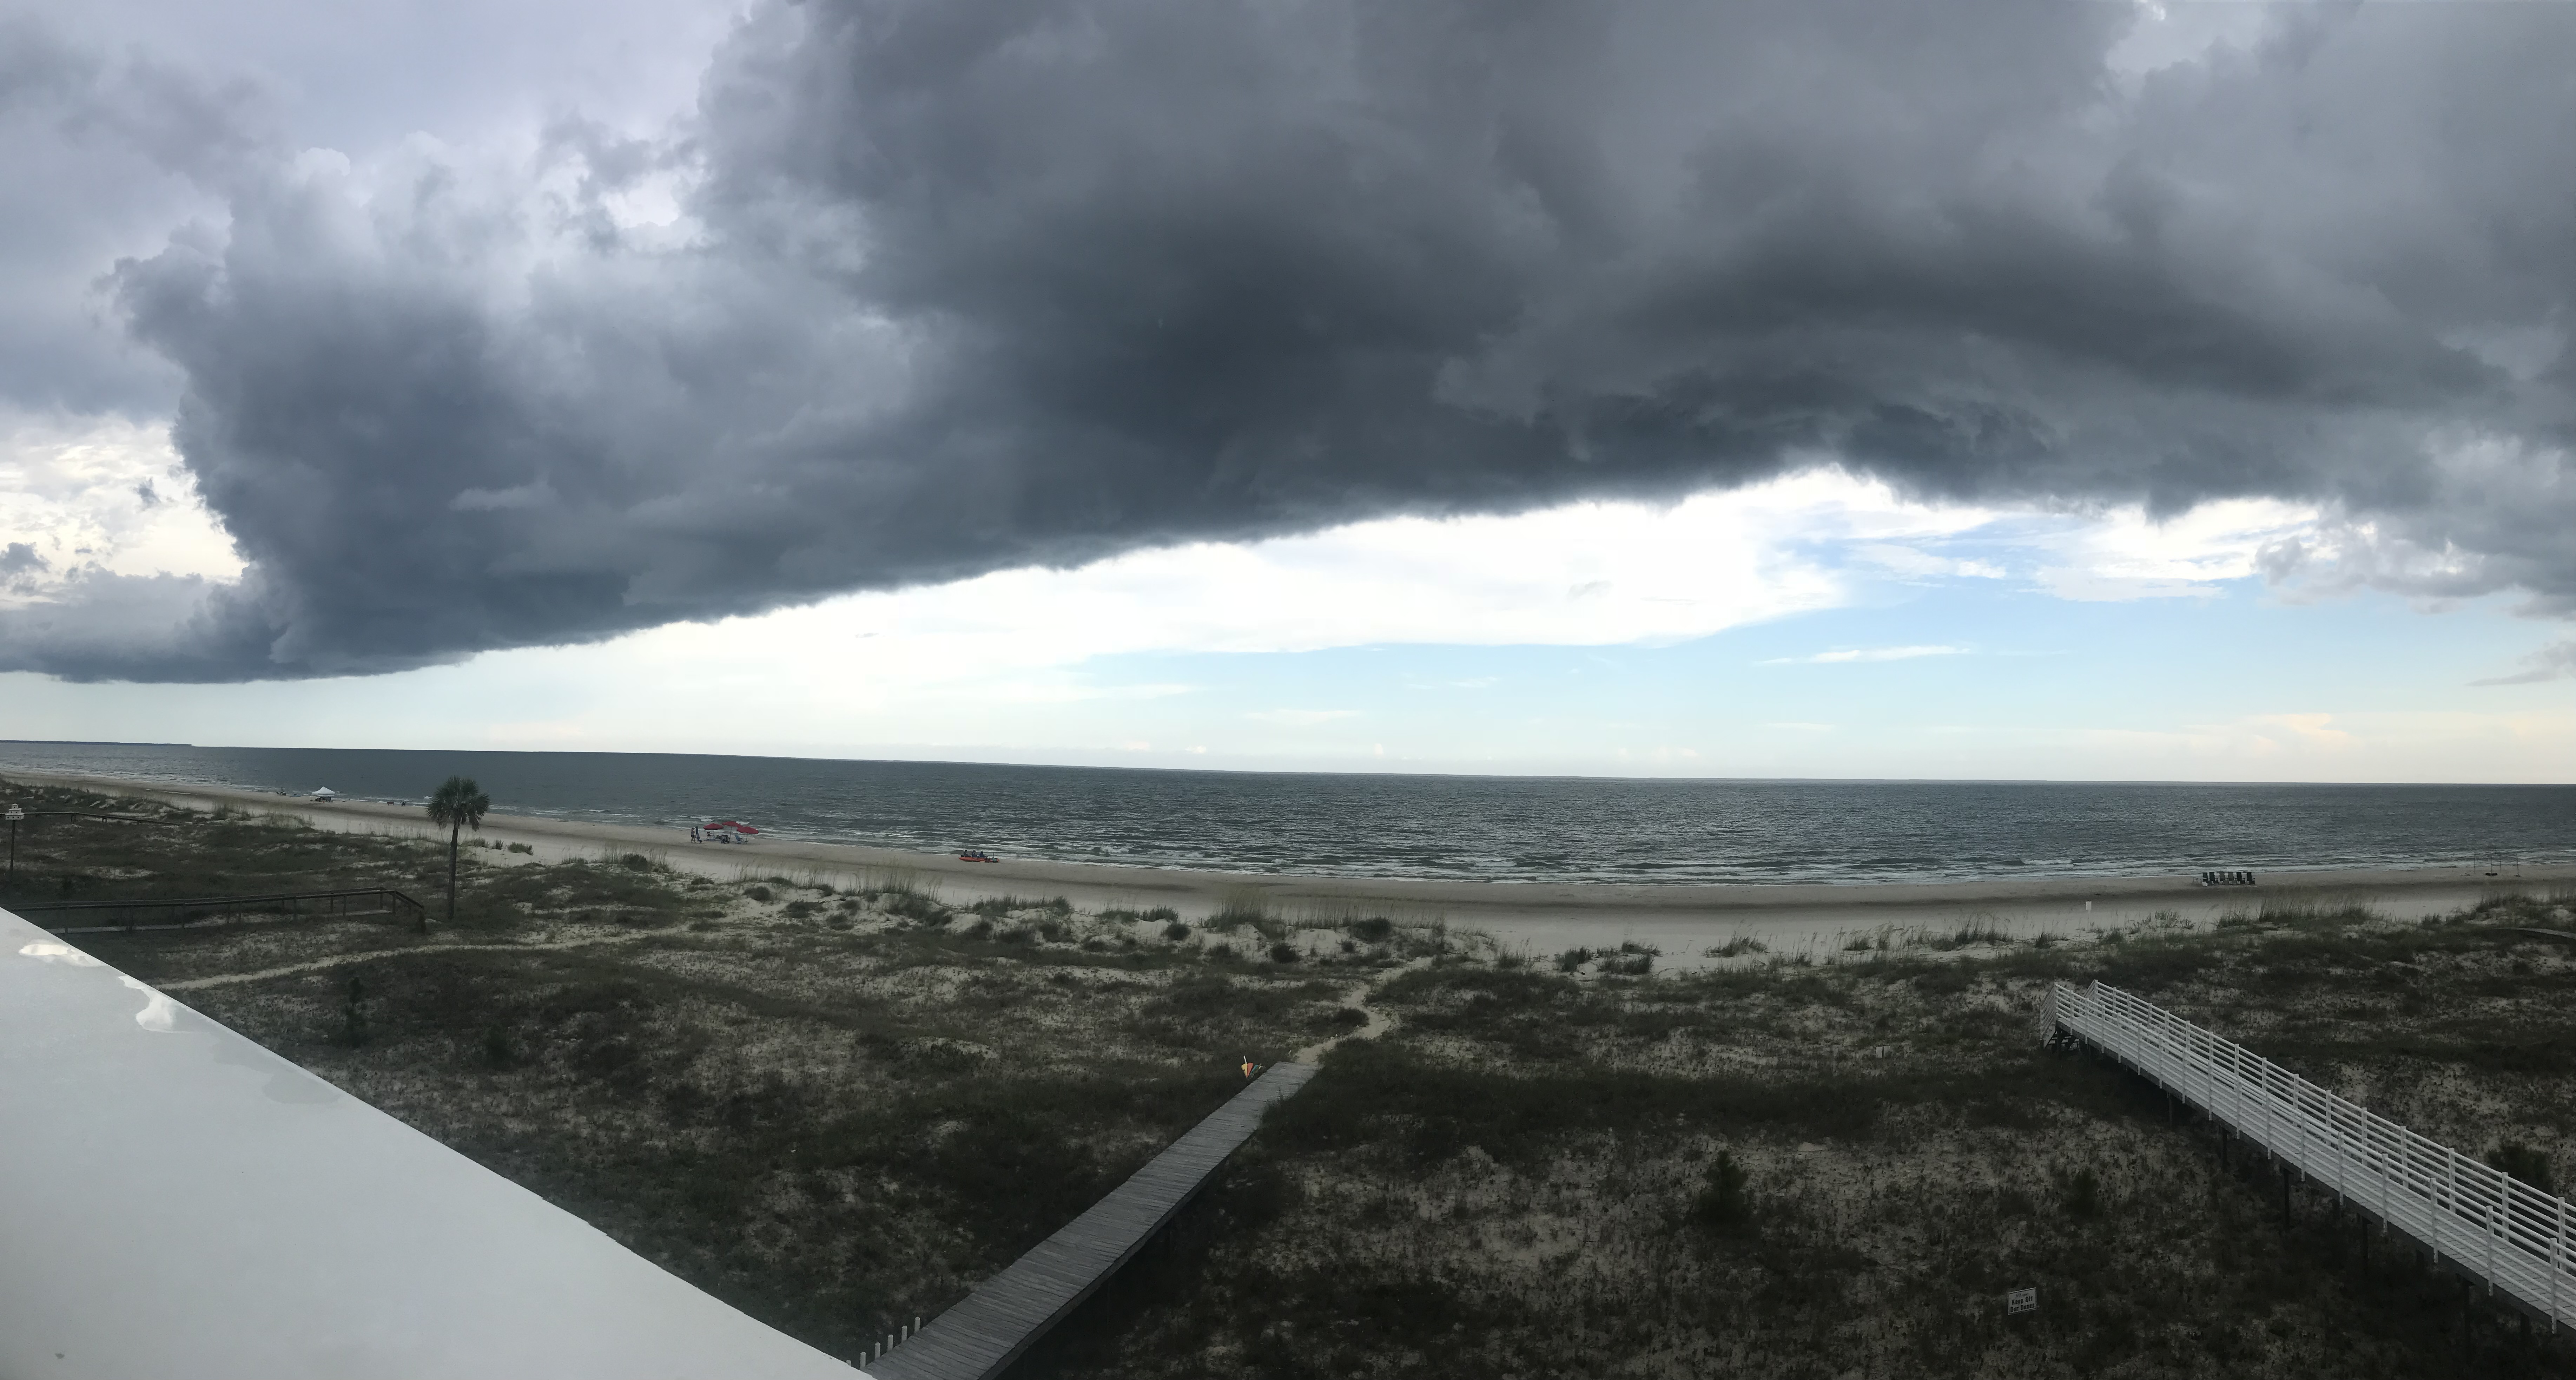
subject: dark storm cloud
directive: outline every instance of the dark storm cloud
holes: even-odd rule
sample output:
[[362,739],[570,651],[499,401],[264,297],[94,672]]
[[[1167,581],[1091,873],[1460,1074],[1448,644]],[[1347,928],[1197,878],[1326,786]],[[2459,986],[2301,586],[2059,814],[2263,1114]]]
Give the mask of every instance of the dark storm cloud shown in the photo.
[[[653,142],[564,121],[530,182],[431,157],[349,175],[311,156],[227,183],[229,231],[187,235],[116,275],[133,332],[186,373],[179,446],[253,570],[237,589],[127,591],[117,627],[149,625],[160,600],[202,600],[148,638],[0,629],[14,664],[74,675],[215,678],[368,671],[1153,543],[1280,532],[1379,513],[1505,511],[1582,496],[1671,494],[1837,457],[1928,496],[2183,506],[2254,493],[2320,501],[2345,520],[2336,548],[2272,551],[2268,564],[2444,596],[2519,586],[2547,611],[2576,608],[2569,484],[2576,189],[2576,6],[2415,6],[2283,12],[2259,46],[2140,75],[2113,62],[2135,12],[2118,4],[1606,5],[811,0],[757,11],[713,61],[693,126]],[[675,169],[689,176],[693,237],[666,242],[617,211]]]
[[166,412],[178,390],[170,367],[113,330],[100,281],[119,252],[148,252],[167,238],[171,221],[194,208],[220,209],[208,195],[264,146],[255,95],[242,85],[209,81],[137,56],[112,59],[69,45],[33,21],[0,17],[0,184],[10,189],[0,206],[0,404],[87,411]]

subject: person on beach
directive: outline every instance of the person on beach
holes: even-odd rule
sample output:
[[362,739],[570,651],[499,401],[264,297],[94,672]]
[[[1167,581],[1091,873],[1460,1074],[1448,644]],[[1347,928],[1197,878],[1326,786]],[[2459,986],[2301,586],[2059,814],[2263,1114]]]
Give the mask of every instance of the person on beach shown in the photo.
[[692,826],[690,830],[690,838],[693,843],[702,842],[701,826]]

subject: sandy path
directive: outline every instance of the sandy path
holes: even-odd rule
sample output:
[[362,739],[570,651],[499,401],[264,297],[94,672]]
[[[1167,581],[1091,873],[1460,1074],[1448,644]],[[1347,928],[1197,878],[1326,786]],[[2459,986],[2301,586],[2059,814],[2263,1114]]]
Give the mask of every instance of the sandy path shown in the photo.
[[1327,1052],[1344,1041],[1355,1039],[1376,1039],[1392,1030],[1396,1022],[1394,1013],[1373,1003],[1377,988],[1404,971],[1428,966],[1430,959],[1414,960],[1398,968],[1383,971],[1364,982],[1355,985],[1344,1001],[1368,1016],[1365,1025],[1299,1050],[1292,1056],[1292,1062],[1316,1065]]
[[558,950],[637,942],[646,935],[613,935],[557,941],[490,944],[441,944],[409,948],[346,953],[274,968],[153,984],[158,991],[179,992],[244,984],[308,972],[322,971],[387,958],[471,952],[524,952]]
[[[2266,873],[2257,888],[2204,888],[2194,876],[2119,878],[2016,878],[1934,883],[1749,885],[1535,884],[1211,872],[1024,860],[972,865],[950,857],[852,845],[778,840],[743,847],[690,843],[684,831],[498,814],[486,818],[480,837],[529,845],[533,854],[482,854],[486,862],[612,857],[627,851],[722,881],[779,875],[846,886],[871,886],[899,880],[956,904],[998,896],[1065,897],[1081,909],[1171,907],[1192,920],[1231,906],[1318,920],[1369,915],[1474,928],[1536,956],[1632,941],[1661,949],[1663,967],[1700,966],[1706,949],[1737,936],[1757,938],[1774,953],[1833,953],[1856,937],[1990,927],[2016,937],[2081,935],[2168,915],[2196,925],[2268,905],[2364,905],[2394,918],[2446,912],[2499,893],[2576,891],[2576,867],[2361,869]],[[12,772],[19,779],[45,780],[208,810],[219,804],[302,818],[318,827],[428,837],[435,834],[419,809],[350,801],[325,805],[267,793],[35,772]]]

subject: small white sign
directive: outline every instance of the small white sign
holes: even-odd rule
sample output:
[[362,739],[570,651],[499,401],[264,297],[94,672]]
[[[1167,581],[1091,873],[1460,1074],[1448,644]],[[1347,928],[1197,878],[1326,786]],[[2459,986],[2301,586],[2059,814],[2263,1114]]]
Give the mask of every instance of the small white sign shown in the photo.
[[2012,1289],[2007,1294],[2008,1313],[2015,1315],[2036,1311],[2038,1304],[2038,1291],[2036,1287]]

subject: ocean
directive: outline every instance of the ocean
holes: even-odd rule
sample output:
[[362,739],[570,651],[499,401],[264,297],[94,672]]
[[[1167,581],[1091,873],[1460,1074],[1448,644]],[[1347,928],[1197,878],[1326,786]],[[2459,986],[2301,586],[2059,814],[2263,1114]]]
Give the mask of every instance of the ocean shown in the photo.
[[737,817],[782,836],[940,852],[975,847],[999,856],[1251,872],[1497,880],[1665,883],[1871,882],[2417,865],[2576,862],[2576,786],[2307,785],[1640,779],[1184,771],[665,754],[221,748],[160,745],[0,742],[0,773],[19,767],[303,794],[322,785],[357,798],[418,800],[452,772],[476,777],[501,812],[684,828],[693,821]]

